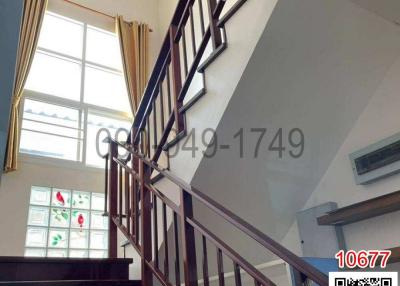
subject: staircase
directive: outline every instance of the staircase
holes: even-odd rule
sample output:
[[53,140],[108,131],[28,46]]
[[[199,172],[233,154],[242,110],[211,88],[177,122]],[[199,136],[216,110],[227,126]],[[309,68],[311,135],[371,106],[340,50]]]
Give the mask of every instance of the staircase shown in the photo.
[[[105,156],[106,172],[106,191],[107,204],[104,209],[110,221],[109,238],[109,258],[117,257],[117,232],[121,231],[141,257],[142,285],[194,285],[211,285],[210,277],[216,275],[219,285],[225,285],[226,261],[233,265],[234,285],[242,285],[242,276],[250,277],[255,285],[276,285],[273,281],[258,270],[251,262],[247,260],[199,220],[193,209],[193,201],[201,203],[210,211],[236,228],[238,232],[255,241],[267,251],[274,254],[291,267],[291,279],[294,285],[305,285],[312,281],[320,285],[329,285],[327,276],[305,261],[220,204],[182,180],[170,171],[171,148],[187,135],[185,115],[188,110],[207,94],[206,82],[204,76],[207,69],[229,45],[224,26],[247,1],[238,0],[224,13],[225,0],[179,0],[169,28],[134,120],[129,139],[123,143],[109,139],[109,154]],[[179,189],[179,203],[171,199],[158,189],[157,184],[161,180],[165,180]],[[202,75],[202,88],[189,100],[184,101],[197,73]],[[210,249],[216,250],[216,274],[210,266],[211,262]],[[128,156],[119,156],[119,149],[127,150]],[[160,259],[160,247],[163,243],[163,259]],[[209,46],[212,50],[209,56],[205,53]],[[201,33],[201,40],[195,37]]]
[[129,281],[129,266],[133,261],[130,259],[120,259],[116,258],[106,259],[77,259],[71,258],[67,259],[61,258],[39,258],[17,257],[0,257],[0,285],[21,286],[39,286],[43,285],[54,286],[128,286],[142,285],[140,281]]

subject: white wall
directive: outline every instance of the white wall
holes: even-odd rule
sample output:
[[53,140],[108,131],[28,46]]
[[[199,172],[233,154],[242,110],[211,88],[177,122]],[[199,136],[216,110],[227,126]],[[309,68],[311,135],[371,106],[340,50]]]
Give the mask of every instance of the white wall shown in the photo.
[[61,165],[49,164],[42,164],[38,162],[20,162],[19,169],[15,172],[4,174],[2,180],[0,188],[0,225],[2,229],[2,237],[0,245],[0,256],[24,256],[24,251],[30,194],[31,185],[42,186],[46,186],[96,192],[104,192],[104,172],[99,169],[92,169],[68,168]]
[[[344,142],[323,177],[303,208],[311,207],[329,201],[335,201],[341,207],[399,190],[400,180],[400,175],[395,175],[364,186],[355,184],[348,154],[368,145],[399,132],[398,120],[400,105],[400,99],[398,95],[400,88],[400,59],[399,57],[388,71],[376,92],[361,115]],[[348,249],[381,249],[399,246],[398,238],[400,234],[400,230],[393,225],[400,219],[400,211],[348,225],[343,228]]]
[[[307,0],[303,1],[279,0],[275,9],[220,121],[217,130],[219,144],[230,144],[230,150],[219,150],[213,159],[202,159],[192,182],[197,187],[223,204],[280,242],[285,242],[293,251],[298,251],[298,235],[293,226],[296,212],[302,208],[330,166],[341,146],[353,129],[357,120],[384,81],[388,78],[388,71],[400,54],[400,37],[399,28],[374,14],[345,0],[331,1]],[[237,250],[246,245],[245,254],[258,264],[270,258],[266,255],[261,256],[259,247],[247,247],[248,240],[200,207],[195,210],[200,219],[217,233],[224,236]],[[295,127],[301,128],[305,135],[305,148],[303,156],[298,159],[291,159],[289,155],[290,150],[287,138],[288,131]],[[341,164],[335,174],[330,175],[330,194],[340,191],[341,200],[351,200],[355,197],[347,195],[348,188],[339,185],[345,171]],[[285,151],[281,160],[275,152],[268,152],[268,146],[278,128],[283,128]],[[250,128],[267,128],[267,134],[263,141],[258,159],[252,158],[257,141],[257,134],[249,132]],[[238,158],[238,139],[232,137],[242,126],[246,132],[244,138],[245,158]],[[355,134],[359,143],[365,144],[366,136]],[[386,245],[397,236],[394,230],[392,237],[385,240]],[[383,127],[391,119],[381,117]],[[354,238],[354,244],[365,232]],[[196,113],[201,105],[193,107]],[[352,173],[349,167],[348,173],[351,179]],[[288,232],[294,235],[285,238]],[[368,236],[364,236],[363,240],[370,240]]]

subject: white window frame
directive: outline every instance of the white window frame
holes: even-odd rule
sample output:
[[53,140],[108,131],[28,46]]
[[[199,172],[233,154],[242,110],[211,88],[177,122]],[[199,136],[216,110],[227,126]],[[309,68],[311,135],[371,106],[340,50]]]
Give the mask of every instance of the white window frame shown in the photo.
[[[125,112],[91,104],[84,102],[85,72],[85,67],[89,65],[93,67],[102,69],[112,73],[116,73],[123,76],[123,71],[90,61],[86,60],[86,54],[87,32],[89,26],[96,29],[96,27],[87,23],[78,21],[83,24],[82,59],[62,53],[43,48],[38,46],[35,53],[42,53],[51,56],[58,56],[64,58],[69,61],[78,62],[81,66],[81,74],[80,101],[76,101],[31,90],[24,90],[20,106],[20,118],[21,125],[23,120],[25,99],[27,99],[74,109],[79,110],[79,125],[82,131],[77,133],[82,137],[81,144],[83,148],[78,148],[77,155],[77,160],[62,159],[40,155],[21,152],[19,151],[22,160],[26,162],[37,162],[55,164],[64,166],[66,162],[70,167],[87,168],[93,168],[97,170],[104,167],[88,165],[86,159],[87,118],[89,113],[94,113],[98,115],[118,120],[131,121],[133,120],[132,116]],[[46,13],[64,20],[70,20],[69,18],[65,18],[61,15],[47,11]],[[102,32],[114,34],[98,27]],[[21,139],[22,125],[20,131],[20,137]],[[38,131],[34,131],[38,133],[45,133]]]

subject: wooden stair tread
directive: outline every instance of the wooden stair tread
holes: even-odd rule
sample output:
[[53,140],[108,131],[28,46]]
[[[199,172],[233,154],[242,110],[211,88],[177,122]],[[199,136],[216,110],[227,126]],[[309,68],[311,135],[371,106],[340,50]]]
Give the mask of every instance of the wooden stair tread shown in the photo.
[[0,256],[0,263],[55,263],[70,264],[74,264],[78,263],[80,264],[84,263],[97,264],[129,264],[133,263],[133,259],[127,258],[62,258],[40,257],[33,257],[11,256]]
[[129,266],[133,261],[133,259],[113,258],[98,259],[80,258],[66,258],[12,257],[0,257],[0,282],[11,281],[67,281],[110,280],[129,280]]

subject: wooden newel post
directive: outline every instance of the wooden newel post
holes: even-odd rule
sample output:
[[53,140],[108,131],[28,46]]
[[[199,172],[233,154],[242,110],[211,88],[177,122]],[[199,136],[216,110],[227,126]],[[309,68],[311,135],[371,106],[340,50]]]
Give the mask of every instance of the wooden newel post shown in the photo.
[[182,232],[181,230],[182,240],[183,259],[184,267],[184,277],[186,286],[194,286],[198,285],[197,269],[196,258],[195,235],[193,226],[186,222],[186,218],[193,218],[193,204],[191,195],[186,192],[185,190],[181,190],[181,224]]
[[109,258],[115,258],[118,256],[117,251],[118,246],[117,237],[117,227],[113,221],[113,217],[117,215],[118,199],[118,164],[112,159],[118,157],[118,147],[116,143],[110,140],[109,145],[109,159],[108,157],[109,164],[109,168],[108,177],[109,175],[108,184],[109,182],[108,191],[108,204],[109,235],[108,244]]
[[151,213],[151,193],[146,186],[150,180],[150,168],[141,160],[139,160],[140,192],[141,214],[141,223],[142,229],[141,233],[142,253],[141,263],[142,269],[142,286],[152,286],[153,284],[152,270],[147,263],[151,263],[152,259],[152,236]]

